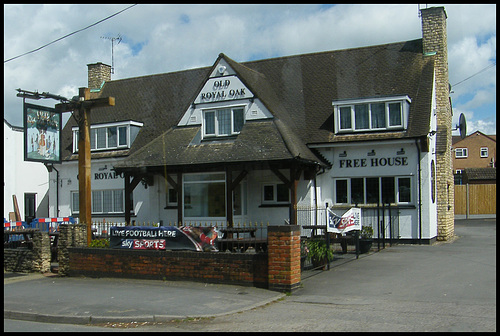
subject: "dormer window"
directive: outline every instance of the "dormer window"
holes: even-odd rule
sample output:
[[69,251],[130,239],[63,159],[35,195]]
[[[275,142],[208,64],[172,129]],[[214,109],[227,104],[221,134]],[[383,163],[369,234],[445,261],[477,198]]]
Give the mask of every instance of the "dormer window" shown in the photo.
[[241,107],[235,107],[203,111],[203,138],[229,136],[239,134],[244,124],[244,108],[240,106]]
[[[117,123],[100,125],[91,125],[90,134],[90,141],[91,151],[93,151],[123,149],[129,148],[133,142],[143,124],[141,123],[130,121]],[[79,131],[77,126],[72,128],[73,134],[73,152],[78,152]]]
[[334,102],[335,128],[335,133],[346,133],[370,131],[379,131],[405,129],[410,100],[407,96],[401,97],[385,98],[347,100]]

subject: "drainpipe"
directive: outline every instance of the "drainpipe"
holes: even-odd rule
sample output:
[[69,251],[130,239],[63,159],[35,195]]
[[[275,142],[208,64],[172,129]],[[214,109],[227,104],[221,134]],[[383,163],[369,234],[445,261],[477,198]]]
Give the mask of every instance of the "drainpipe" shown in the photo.
[[421,156],[418,142],[418,138],[414,140],[416,145],[417,151],[417,157],[418,163],[417,167],[418,171],[418,211],[419,231],[419,244],[421,244],[422,236],[422,219],[421,198],[421,169],[420,156]]
[[317,205],[318,207],[317,196],[317,186],[316,173],[313,180],[314,184],[314,206],[315,210],[314,217],[314,224],[317,225],[317,214],[318,210]]

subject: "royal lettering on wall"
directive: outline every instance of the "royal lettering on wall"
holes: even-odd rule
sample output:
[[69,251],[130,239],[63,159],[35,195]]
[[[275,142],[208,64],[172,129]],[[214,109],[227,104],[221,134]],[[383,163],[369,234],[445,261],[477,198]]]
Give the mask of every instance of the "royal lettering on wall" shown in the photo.
[[195,101],[196,104],[203,103],[216,102],[248,98],[252,98],[253,94],[246,87],[236,76],[228,76],[224,77],[211,78],[207,81]]
[[114,172],[102,172],[94,173],[93,176],[94,180],[106,180],[123,178],[123,175],[121,174],[116,174],[116,172],[112,171]]
[[378,167],[401,166],[408,166],[408,157],[383,157],[381,158],[374,158],[352,159],[339,159],[339,168],[349,168],[370,167]]

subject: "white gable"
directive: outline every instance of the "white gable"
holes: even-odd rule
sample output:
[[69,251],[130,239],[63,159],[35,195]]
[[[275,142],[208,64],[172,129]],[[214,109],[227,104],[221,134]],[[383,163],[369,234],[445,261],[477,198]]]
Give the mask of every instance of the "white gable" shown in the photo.
[[203,111],[218,108],[222,108],[238,106],[243,106],[245,109],[245,120],[255,120],[272,118],[272,115],[262,103],[237,76],[235,72],[224,59],[220,59],[214,68],[208,79],[178,124],[180,126],[201,125],[202,121]]

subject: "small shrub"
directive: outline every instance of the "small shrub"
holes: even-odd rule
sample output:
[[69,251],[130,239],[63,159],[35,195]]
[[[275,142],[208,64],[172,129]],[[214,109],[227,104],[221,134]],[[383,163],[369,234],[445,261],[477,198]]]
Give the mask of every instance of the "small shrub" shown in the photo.
[[313,263],[317,262],[326,261],[333,261],[333,251],[327,247],[326,242],[324,239],[315,240],[317,239],[312,239],[307,241],[307,247],[309,251],[308,257]]
[[370,226],[362,226],[362,229],[360,233],[360,238],[365,239],[369,239],[373,237],[373,228]]
[[96,239],[92,240],[89,246],[89,247],[94,248],[109,248],[110,244],[109,239],[103,238],[101,239]]

